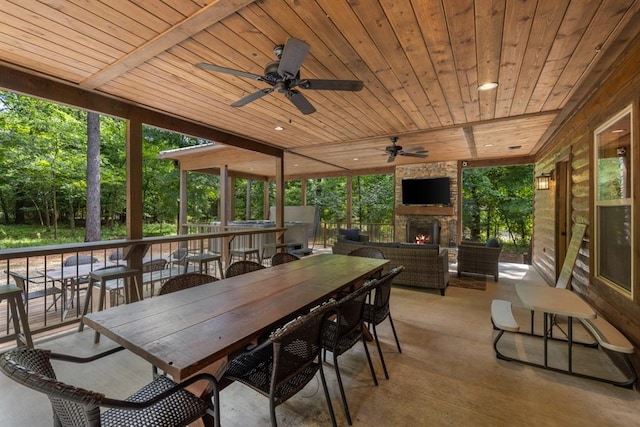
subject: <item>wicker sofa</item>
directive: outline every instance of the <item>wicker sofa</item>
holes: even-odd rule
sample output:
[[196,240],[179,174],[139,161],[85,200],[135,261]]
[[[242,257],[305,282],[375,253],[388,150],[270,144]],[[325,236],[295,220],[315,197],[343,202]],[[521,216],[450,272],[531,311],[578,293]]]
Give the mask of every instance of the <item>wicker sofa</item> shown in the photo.
[[498,267],[501,250],[501,246],[492,247],[480,242],[462,241],[458,247],[457,264],[457,272],[459,277],[463,273],[471,273],[488,275],[492,275],[497,283],[499,276],[499,269]]
[[332,248],[333,253],[347,255],[352,251],[364,246],[377,248],[382,251],[386,259],[391,261],[384,269],[384,273],[399,265],[404,265],[405,270],[394,279],[393,283],[403,285],[432,289],[438,289],[443,297],[449,282],[448,249],[440,249],[439,245],[422,245],[399,243],[360,242],[350,241],[337,241]]

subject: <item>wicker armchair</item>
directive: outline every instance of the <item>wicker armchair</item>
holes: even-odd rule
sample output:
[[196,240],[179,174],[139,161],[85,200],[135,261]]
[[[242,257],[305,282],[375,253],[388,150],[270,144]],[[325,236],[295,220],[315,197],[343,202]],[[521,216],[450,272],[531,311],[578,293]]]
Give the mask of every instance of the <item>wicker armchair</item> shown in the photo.
[[269,340],[247,353],[240,355],[231,362],[223,378],[243,383],[265,396],[269,397],[270,405],[270,415],[272,426],[277,426],[275,407],[284,402],[304,388],[306,384],[314,378],[319,370],[325,397],[333,426],[337,425],[327,386],[322,363],[319,358],[320,352],[321,329],[327,314],[332,313],[335,308],[335,302],[330,302],[289,323],[272,335]]
[[271,257],[271,266],[273,266],[281,264],[299,260],[300,258],[295,255],[285,252],[278,252]]
[[487,246],[483,243],[466,241],[461,243],[458,247],[457,264],[457,272],[459,277],[463,273],[471,273],[488,275],[492,275],[497,283],[499,276],[499,259],[502,247],[491,247]]
[[186,273],[172,277],[163,284],[159,290],[158,295],[163,295],[181,290],[198,286],[219,280],[218,278],[202,273],[192,272],[194,273]]
[[225,272],[225,278],[228,278],[247,273],[265,268],[265,266],[257,262],[249,260],[241,260],[233,263],[229,266]]
[[[19,348],[4,354],[0,360],[0,369],[11,379],[27,387],[47,395],[52,405],[54,426],[67,427],[86,426],[90,427],[103,426],[124,426],[161,425],[184,426],[205,416],[214,417],[217,427],[220,421],[218,387],[215,376],[207,374],[197,375],[180,384],[176,384],[165,376],[160,376],[125,400],[107,398],[104,394],[72,386],[57,380],[50,360],[54,359],[68,362],[85,363],[97,358],[79,358],[67,355],[53,353],[47,350]],[[212,390],[214,404],[199,398],[184,389],[185,387],[199,381],[208,381],[208,387]],[[111,408],[101,414],[100,407]],[[99,356],[122,349],[119,348]]]
[[325,360],[327,351],[331,351],[333,355],[333,363],[341,395],[344,411],[348,424],[352,426],[352,422],[340,373],[338,361],[338,357],[353,347],[358,341],[362,341],[374,383],[377,387],[378,383],[363,331],[364,311],[364,306],[367,297],[376,284],[377,280],[371,280],[353,292],[342,298],[337,303],[337,314],[334,318],[325,320],[322,343]]
[[387,318],[389,319],[399,353],[402,353],[401,347],[399,341],[391,316],[389,303],[392,283],[394,278],[404,270],[404,266],[401,265],[394,268],[377,282],[375,286],[375,294],[373,303],[365,303],[364,312],[364,321],[373,329],[373,333],[383,369],[386,379],[390,379],[384,359],[377,333],[376,326],[383,322]]

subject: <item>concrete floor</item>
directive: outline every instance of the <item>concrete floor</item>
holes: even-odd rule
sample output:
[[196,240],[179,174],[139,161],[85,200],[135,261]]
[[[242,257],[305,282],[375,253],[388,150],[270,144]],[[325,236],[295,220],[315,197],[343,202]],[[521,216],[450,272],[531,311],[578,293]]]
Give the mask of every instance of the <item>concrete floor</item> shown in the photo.
[[[444,298],[434,292],[395,287],[392,292],[392,312],[403,350],[402,354],[397,353],[388,322],[380,326],[379,331],[390,376],[389,380],[384,379],[374,343],[369,345],[380,382],[378,387],[373,386],[362,347],[358,345],[341,357],[341,368],[354,425],[413,426],[621,426],[640,425],[640,394],[635,391],[495,359],[492,344],[493,332],[490,321],[490,303],[495,297],[518,302],[513,285],[517,282],[543,283],[537,273],[528,265],[503,263],[501,268],[499,284],[489,280],[485,291],[449,287]],[[125,351],[80,368],[59,363],[55,367],[61,380],[102,392],[112,397],[125,397],[150,380],[150,364]],[[16,384],[0,374],[0,426],[51,426],[51,410],[45,397]],[[268,400],[244,386],[235,383],[221,392],[222,425],[227,426],[246,426],[269,425]],[[312,381],[302,393],[276,409],[279,426],[310,426],[331,425],[318,380]],[[104,337],[97,348],[93,343],[93,331],[86,330],[82,333],[73,332],[35,344],[39,347],[86,354],[111,345]],[[332,366],[328,363],[325,368],[338,424],[346,425]],[[608,359],[589,354],[573,364],[608,365]],[[515,342],[518,351],[526,351]]]

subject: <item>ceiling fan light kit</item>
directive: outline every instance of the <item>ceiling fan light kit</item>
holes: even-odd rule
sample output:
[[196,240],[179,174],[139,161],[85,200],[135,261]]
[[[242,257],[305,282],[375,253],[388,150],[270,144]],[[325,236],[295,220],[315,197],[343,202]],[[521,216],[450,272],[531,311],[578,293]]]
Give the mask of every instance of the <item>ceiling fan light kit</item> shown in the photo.
[[223,73],[267,83],[271,87],[258,90],[231,104],[234,107],[241,107],[275,91],[282,94],[304,114],[310,114],[316,111],[314,107],[297,88],[308,90],[359,91],[364,87],[362,80],[300,79],[300,68],[310,49],[309,45],[304,41],[294,38],[289,38],[284,45],[276,45],[273,51],[278,60],[267,63],[263,75],[259,75],[206,63],[197,63],[196,66],[204,70]]

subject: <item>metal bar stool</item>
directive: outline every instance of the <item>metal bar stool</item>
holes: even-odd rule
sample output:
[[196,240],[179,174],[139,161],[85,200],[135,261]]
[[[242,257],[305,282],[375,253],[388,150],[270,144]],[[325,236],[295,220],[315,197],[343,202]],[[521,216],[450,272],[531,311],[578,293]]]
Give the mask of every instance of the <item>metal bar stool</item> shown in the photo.
[[243,248],[232,249],[230,252],[230,263],[233,262],[234,256],[242,256],[242,260],[246,260],[248,256],[255,256],[258,263],[262,263],[260,252],[259,248],[251,248],[241,247]]
[[[10,284],[0,286],[0,301],[7,299],[8,310],[10,310],[13,321],[14,333],[8,337],[15,337],[18,348],[19,346],[24,345],[29,348],[33,348],[33,343],[23,300],[23,290],[19,287]],[[22,322],[22,331],[20,325]]]
[[203,271],[203,265],[206,274],[208,274],[208,263],[210,262],[217,261],[218,269],[220,273],[220,277],[224,279],[224,275],[221,258],[221,255],[217,253],[203,253],[199,254],[187,255],[185,259],[184,273],[188,273],[188,263],[197,263],[199,266],[199,272],[202,273]]
[[[130,277],[135,280],[135,286],[130,287],[129,292],[136,291],[138,301],[142,299],[139,289],[140,284],[138,278],[143,273],[139,270],[130,268],[126,266],[115,266],[97,270],[91,272],[89,276],[89,284],[83,312],[83,317],[88,313],[88,309],[91,301],[94,282],[100,282],[99,302],[97,311],[102,311],[105,307],[105,302],[107,283],[109,281],[122,279],[125,280]],[[124,282],[124,295],[125,303],[129,304],[129,293]],[[97,331],[93,342],[98,343],[101,336]],[[79,331],[82,331],[84,326],[82,319],[79,326]]]

